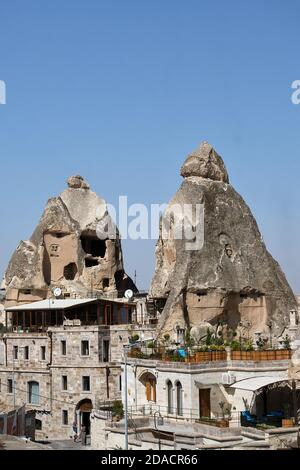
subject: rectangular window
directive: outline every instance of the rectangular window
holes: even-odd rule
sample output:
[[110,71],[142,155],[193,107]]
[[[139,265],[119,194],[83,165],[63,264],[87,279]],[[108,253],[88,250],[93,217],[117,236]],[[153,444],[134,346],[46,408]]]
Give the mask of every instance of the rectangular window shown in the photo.
[[8,379],[7,384],[7,393],[12,394],[13,392],[13,383],[12,379]]
[[65,375],[63,375],[62,378],[62,390],[66,391],[68,388],[68,377]]
[[39,387],[39,383],[35,381],[31,381],[29,382],[28,383],[28,403],[36,405],[39,405],[40,400]]
[[13,356],[14,360],[17,360],[18,358],[18,346],[13,346]]
[[66,410],[62,410],[62,424],[64,425],[68,425],[68,411]]
[[65,356],[67,353],[66,340],[62,340],[61,343],[61,355]]
[[83,391],[90,391],[90,377],[88,376],[83,376],[82,379],[82,387]]
[[46,360],[46,348],[45,346],[41,346],[41,360],[44,361]]
[[89,341],[85,340],[83,341],[81,341],[81,355],[84,356],[88,356],[89,354]]
[[120,374],[119,379],[119,391],[122,391],[122,377]]
[[103,340],[103,362],[109,362],[109,358],[110,354],[109,355],[110,349],[110,341],[108,340]]
[[29,360],[29,346],[25,346],[24,349],[24,360]]

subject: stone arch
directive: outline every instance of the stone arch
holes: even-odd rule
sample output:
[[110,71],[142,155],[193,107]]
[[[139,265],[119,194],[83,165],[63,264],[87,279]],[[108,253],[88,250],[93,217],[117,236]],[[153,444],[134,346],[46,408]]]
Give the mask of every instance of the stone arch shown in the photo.
[[85,428],[86,435],[90,435],[91,426],[90,425],[90,416],[93,409],[93,404],[91,400],[92,399],[85,399],[80,400],[76,406],[75,413],[75,420],[77,425],[78,433],[79,435],[82,429]]
[[179,416],[183,416],[183,388],[182,384],[178,379],[175,383],[176,397],[176,414]]
[[169,379],[167,380],[166,381],[167,399],[167,410],[168,414],[173,414],[174,407],[173,404],[173,385],[171,380]]

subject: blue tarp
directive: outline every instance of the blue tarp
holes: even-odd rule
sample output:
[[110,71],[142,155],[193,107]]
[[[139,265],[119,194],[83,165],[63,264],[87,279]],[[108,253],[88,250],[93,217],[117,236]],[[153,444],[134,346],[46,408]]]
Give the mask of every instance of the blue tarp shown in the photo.
[[187,355],[185,349],[178,349],[177,352],[179,356],[185,358]]

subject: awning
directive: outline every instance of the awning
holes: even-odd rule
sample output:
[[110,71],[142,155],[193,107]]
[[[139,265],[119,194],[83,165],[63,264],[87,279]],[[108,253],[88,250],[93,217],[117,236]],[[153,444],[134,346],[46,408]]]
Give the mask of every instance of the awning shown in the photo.
[[286,378],[271,376],[261,376],[259,377],[255,377],[241,380],[237,382],[230,386],[232,388],[251,391],[255,391],[260,389],[268,385],[277,383],[281,382],[285,382],[289,380],[288,376]]

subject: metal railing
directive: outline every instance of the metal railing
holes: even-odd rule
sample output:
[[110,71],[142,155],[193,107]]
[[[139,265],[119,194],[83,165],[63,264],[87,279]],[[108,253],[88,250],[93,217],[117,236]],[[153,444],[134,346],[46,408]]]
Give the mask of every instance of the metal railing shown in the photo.
[[201,422],[204,424],[213,424],[218,421],[231,421],[233,420],[239,423],[240,421],[240,412],[236,411],[232,411],[229,413],[216,412],[212,413],[212,417],[201,417],[200,414],[199,409],[193,408],[183,408],[179,411],[175,406],[170,407],[154,404],[147,404],[149,405],[131,406],[128,407],[128,412],[131,418],[136,417],[153,417],[154,414],[158,412],[165,418],[172,420],[178,421]]

